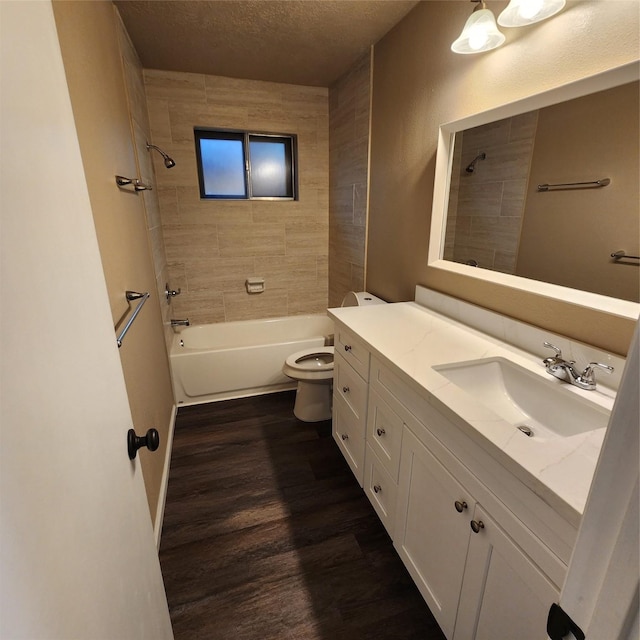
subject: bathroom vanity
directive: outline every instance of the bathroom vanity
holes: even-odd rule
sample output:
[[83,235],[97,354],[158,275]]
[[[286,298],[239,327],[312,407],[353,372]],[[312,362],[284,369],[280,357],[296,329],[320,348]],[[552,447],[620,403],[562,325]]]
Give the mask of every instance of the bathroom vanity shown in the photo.
[[[397,551],[447,638],[458,640],[478,638],[543,638],[549,606],[558,599],[604,436],[624,360],[418,286],[415,302],[329,310],[335,324],[333,436],[388,532]],[[580,366],[594,360],[614,366],[615,373],[594,391],[579,390],[548,375],[541,360],[548,355],[541,343],[551,341]],[[505,385],[518,406],[529,404],[534,419],[519,425],[520,414],[500,405]]]

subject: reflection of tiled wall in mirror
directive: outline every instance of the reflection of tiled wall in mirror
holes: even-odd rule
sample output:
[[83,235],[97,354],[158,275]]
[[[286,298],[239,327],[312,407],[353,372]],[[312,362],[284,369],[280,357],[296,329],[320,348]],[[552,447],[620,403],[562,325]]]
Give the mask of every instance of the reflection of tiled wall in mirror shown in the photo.
[[[509,273],[515,273],[517,253],[538,116],[538,112],[534,111],[467,130],[458,136],[455,143],[444,258],[464,263],[474,260],[481,267]],[[465,169],[481,154],[485,154],[484,158],[477,159],[470,173]]]

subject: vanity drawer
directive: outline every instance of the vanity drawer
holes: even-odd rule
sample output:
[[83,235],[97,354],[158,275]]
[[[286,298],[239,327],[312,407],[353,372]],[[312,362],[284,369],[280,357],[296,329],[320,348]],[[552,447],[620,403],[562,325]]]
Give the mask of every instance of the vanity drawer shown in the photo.
[[361,487],[363,487],[365,448],[365,442],[364,433],[361,426],[344,400],[339,396],[334,396],[332,430],[333,437],[350,467]]
[[373,506],[385,527],[389,535],[393,539],[395,520],[397,485],[386,470],[384,465],[371,447],[367,444],[363,487]]
[[334,339],[335,353],[343,356],[348,363],[360,374],[366,382],[369,378],[369,366],[370,354],[364,342],[363,342],[352,333],[340,327],[336,327]]
[[354,417],[361,426],[362,434],[364,438],[367,403],[367,394],[368,388],[367,384],[353,368],[349,365],[345,359],[338,355],[334,355],[334,396],[339,396],[348,406]]
[[367,414],[367,442],[376,453],[379,460],[394,481],[397,482],[399,468],[403,426],[403,421],[375,391],[370,390],[369,399],[369,406]]

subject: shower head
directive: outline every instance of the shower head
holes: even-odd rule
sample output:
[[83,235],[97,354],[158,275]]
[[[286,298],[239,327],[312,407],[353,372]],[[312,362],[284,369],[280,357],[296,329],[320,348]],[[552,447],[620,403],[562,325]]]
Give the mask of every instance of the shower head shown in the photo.
[[482,152],[474,158],[474,159],[464,170],[468,173],[473,173],[475,169],[475,164],[476,164],[478,160],[482,160],[486,159],[486,153]]
[[146,145],[147,150],[153,149],[160,153],[164,160],[164,164],[166,168],[170,169],[176,165],[175,161],[167,154],[155,145],[151,144],[147,142]]

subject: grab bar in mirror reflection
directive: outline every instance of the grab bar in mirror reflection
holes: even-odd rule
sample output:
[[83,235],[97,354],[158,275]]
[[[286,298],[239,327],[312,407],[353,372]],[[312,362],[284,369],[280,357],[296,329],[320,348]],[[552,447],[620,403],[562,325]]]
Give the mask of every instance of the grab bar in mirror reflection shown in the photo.
[[117,345],[119,349],[122,345],[122,341],[132,325],[144,304],[151,295],[147,292],[141,293],[133,291],[126,291],[126,299],[130,302],[138,299],[138,303],[133,312],[127,321],[119,335],[117,337]]
[[623,259],[637,260],[640,261],[640,256],[630,255],[626,254],[625,250],[620,250],[610,254],[610,257],[616,262]]
[[599,180],[584,182],[549,184],[541,184],[537,185],[537,191],[542,192],[557,190],[586,189],[591,188],[600,188],[609,185],[611,182],[610,178],[604,178]]

